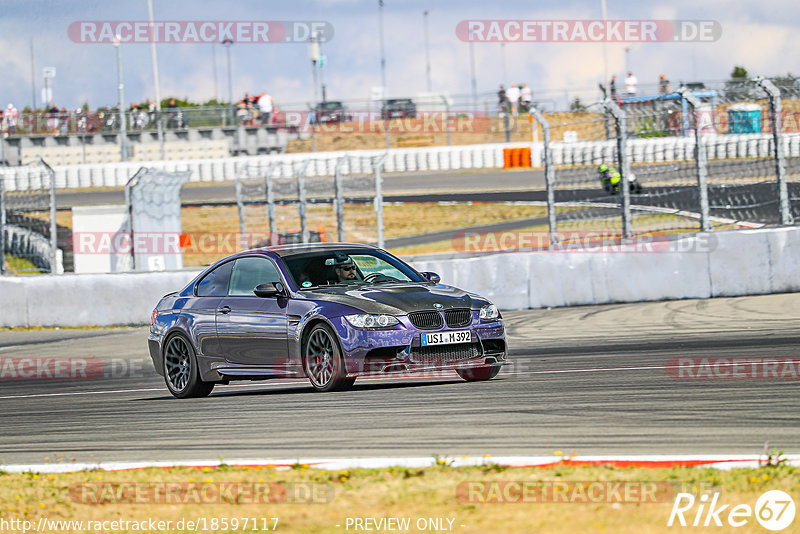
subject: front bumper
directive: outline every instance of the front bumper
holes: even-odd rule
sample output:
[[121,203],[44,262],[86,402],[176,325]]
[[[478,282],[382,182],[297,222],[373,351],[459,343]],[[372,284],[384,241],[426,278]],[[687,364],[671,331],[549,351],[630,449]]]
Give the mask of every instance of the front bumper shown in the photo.
[[[401,324],[385,329],[356,329],[342,317],[332,320],[341,340],[346,370],[348,377],[438,373],[438,372],[479,367],[508,365],[504,326],[502,319],[490,321],[479,321],[478,311],[474,309],[472,323],[460,328],[443,327],[435,330],[422,330],[413,326],[405,315],[398,318]],[[449,345],[421,348],[421,334],[459,330],[469,330],[471,334],[470,344]]]

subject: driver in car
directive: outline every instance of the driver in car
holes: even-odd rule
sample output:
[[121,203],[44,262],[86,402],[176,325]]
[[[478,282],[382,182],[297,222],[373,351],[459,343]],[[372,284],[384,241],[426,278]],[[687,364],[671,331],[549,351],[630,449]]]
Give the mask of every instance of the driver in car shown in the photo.
[[324,261],[326,266],[333,266],[336,278],[335,283],[342,283],[359,279],[354,262],[350,256],[341,252],[336,252],[333,258],[329,258]]
[[343,264],[335,266],[335,271],[339,282],[343,282],[357,279],[356,268],[352,260],[348,258],[348,263]]

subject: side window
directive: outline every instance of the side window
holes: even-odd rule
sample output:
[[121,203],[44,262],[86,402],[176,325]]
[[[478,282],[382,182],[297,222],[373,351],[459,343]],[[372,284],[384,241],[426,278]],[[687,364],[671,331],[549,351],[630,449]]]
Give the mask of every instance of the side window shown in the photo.
[[197,285],[197,296],[225,296],[227,293],[233,262],[228,262],[221,265],[206,275]]
[[245,257],[236,260],[231,278],[230,288],[228,294],[232,296],[254,296],[253,290],[257,286],[261,284],[281,281],[280,275],[274,263],[268,259],[260,257]]

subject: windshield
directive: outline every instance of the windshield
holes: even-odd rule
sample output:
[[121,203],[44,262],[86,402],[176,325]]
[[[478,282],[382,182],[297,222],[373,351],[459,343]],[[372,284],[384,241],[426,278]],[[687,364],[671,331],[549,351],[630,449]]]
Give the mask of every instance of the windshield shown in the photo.
[[336,285],[365,284],[372,284],[392,282],[423,282],[427,281],[402,261],[386,253],[361,249],[340,249],[293,255],[282,258],[296,286],[302,290]]

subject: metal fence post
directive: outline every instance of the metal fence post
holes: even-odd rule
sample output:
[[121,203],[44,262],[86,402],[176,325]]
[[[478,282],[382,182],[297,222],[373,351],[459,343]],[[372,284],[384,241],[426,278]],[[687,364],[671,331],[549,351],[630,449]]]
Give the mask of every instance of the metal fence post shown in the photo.
[[270,235],[270,242],[272,243],[277,236],[277,229],[275,211],[275,205],[274,190],[272,186],[272,174],[275,168],[276,168],[282,163],[278,161],[274,161],[269,164],[266,174],[265,182],[267,206],[266,206]]
[[0,167],[6,167],[5,144],[5,140],[3,128],[2,123],[4,122],[0,119]]
[[6,218],[4,202],[4,183],[5,177],[0,173],[0,275],[4,275],[6,271],[5,266],[5,234]]
[[[557,231],[556,208],[554,194],[554,189],[555,173],[552,162],[552,155],[550,143],[550,127],[549,123],[540,110],[536,107],[532,107],[529,112],[533,114],[537,122],[542,125],[543,135],[543,154],[547,204],[547,212],[549,232],[549,244],[553,245],[559,242]],[[535,123],[532,128],[539,128]]]
[[130,250],[130,270],[136,270],[135,242],[133,204],[132,189],[137,185],[141,178],[149,172],[149,169],[145,167],[141,167],[128,181],[125,186],[124,193],[127,215],[128,213],[128,220],[127,222],[131,245]]
[[618,159],[621,176],[621,181],[620,193],[622,201],[622,234],[623,238],[628,238],[633,236],[631,220],[630,195],[628,181],[630,174],[629,162],[626,152],[627,122],[627,114],[615,103],[611,99],[606,99],[602,102],[606,110],[611,113],[614,119],[616,132]]
[[385,247],[384,232],[383,194],[382,191],[382,169],[386,156],[386,155],[377,157],[374,164],[375,178],[375,188],[376,192],[375,201],[375,207],[377,218],[377,234],[378,232],[377,245],[379,249]]
[[[700,222],[700,227],[701,231],[712,231],[712,226],[710,220],[708,191],[707,182],[707,154],[703,140],[703,137],[698,126],[698,118],[697,114],[701,102],[690,90],[685,87],[681,87],[677,91],[688,104],[688,107],[694,119],[695,143],[695,159],[699,198]],[[688,117],[684,117],[684,123],[689,120]]]
[[762,77],[758,77],[753,81],[768,94],[769,110],[769,117],[773,134],[774,152],[780,207],[780,224],[789,225],[793,224],[793,219],[791,213],[786,176],[786,165],[784,151],[782,129],[782,104],[779,90],[772,81]]
[[443,97],[445,108],[445,117],[444,115],[447,142],[447,146],[451,146],[451,141],[450,118],[450,101],[448,97]]
[[308,243],[310,240],[310,236],[307,222],[306,209],[306,196],[304,176],[307,167],[312,160],[305,160],[300,166],[297,175],[298,199],[298,212],[300,219],[301,227],[302,243]]
[[245,164],[237,170],[235,181],[235,192],[239,222],[240,236],[240,241],[242,250],[246,250],[248,247],[248,240],[246,234],[246,228],[244,210],[243,197],[241,189],[241,179],[243,174],[247,173],[249,169],[249,165]]
[[349,161],[349,156],[345,155],[337,160],[334,177],[335,197],[334,206],[337,222],[337,238],[339,242],[345,242],[344,213],[344,200],[341,179],[342,181],[342,168],[347,161]]
[[56,215],[57,214],[56,205],[56,195],[55,172],[43,159],[40,159],[48,174],[50,183],[49,194],[50,230],[51,259],[50,268],[50,274],[58,274],[58,249]]
[[509,102],[506,98],[502,104],[503,120],[505,140],[506,144],[510,142],[510,131],[509,116],[511,112],[511,107]]

